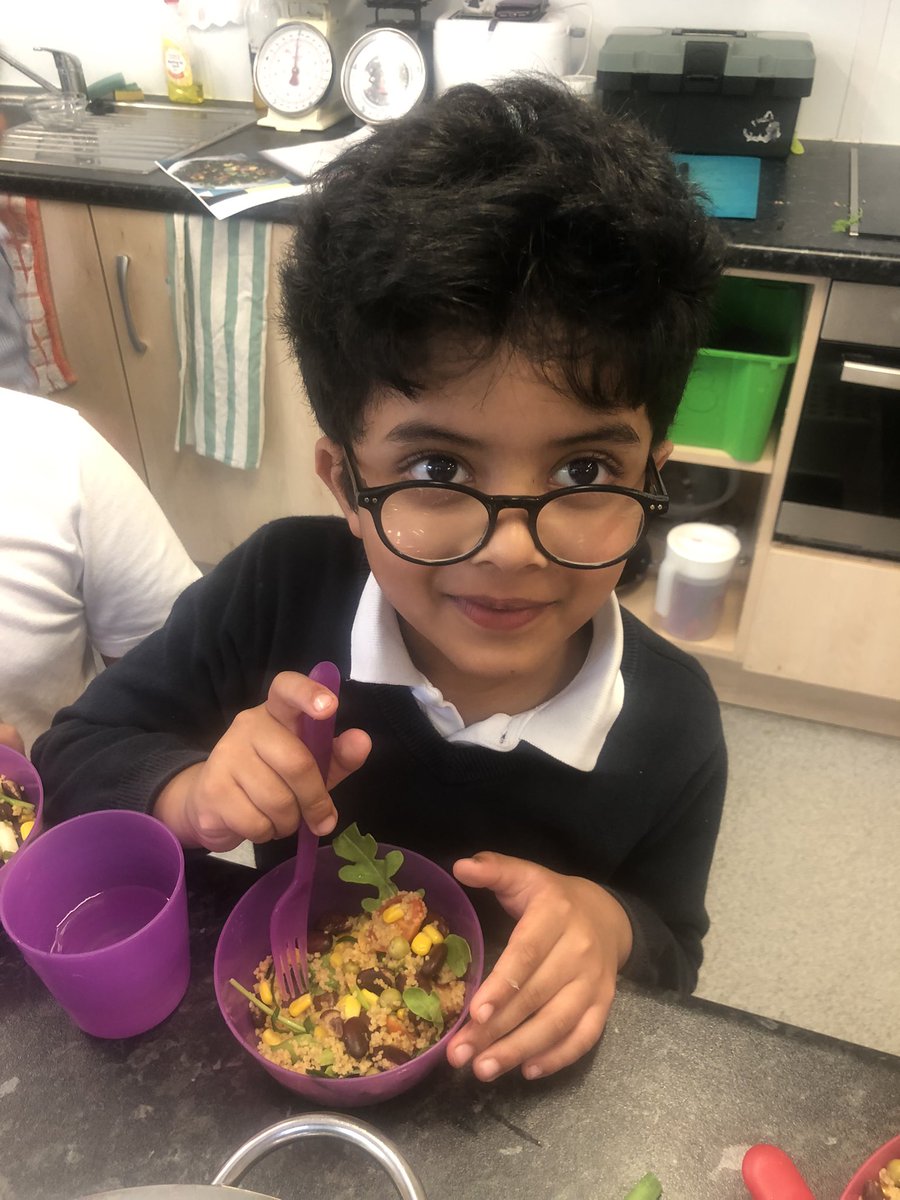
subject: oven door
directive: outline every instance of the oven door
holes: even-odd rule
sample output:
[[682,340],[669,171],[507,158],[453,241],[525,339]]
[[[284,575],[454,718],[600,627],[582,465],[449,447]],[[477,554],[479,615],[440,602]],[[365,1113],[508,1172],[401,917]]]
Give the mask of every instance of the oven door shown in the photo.
[[[823,336],[817,349],[796,436],[775,531],[781,541],[854,554],[900,561],[900,289],[835,283],[823,327]],[[877,300],[882,309],[866,321],[864,301]],[[868,343],[873,334],[898,345]],[[836,340],[834,334],[847,331],[854,340]],[[836,290],[840,302],[837,313],[832,306]],[[852,320],[836,318],[848,316],[848,304],[853,307]]]

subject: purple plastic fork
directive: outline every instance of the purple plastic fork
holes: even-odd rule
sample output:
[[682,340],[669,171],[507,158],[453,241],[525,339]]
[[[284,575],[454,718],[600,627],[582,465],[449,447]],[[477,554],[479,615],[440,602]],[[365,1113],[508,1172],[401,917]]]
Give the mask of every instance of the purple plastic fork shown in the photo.
[[[309,908],[319,838],[302,820],[298,832],[298,847],[292,879],[272,911],[269,929],[274,971],[283,1002],[298,995],[306,988],[307,944]],[[298,735],[311,752],[326,784],[331,757],[336,715],[317,720],[303,714],[298,722]],[[339,696],[340,673],[335,664],[326,661],[316,665],[308,677]]]

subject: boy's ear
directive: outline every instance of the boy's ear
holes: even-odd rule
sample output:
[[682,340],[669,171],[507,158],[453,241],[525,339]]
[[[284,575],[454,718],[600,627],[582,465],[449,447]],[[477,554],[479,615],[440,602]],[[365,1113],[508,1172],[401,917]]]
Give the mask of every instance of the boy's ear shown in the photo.
[[350,501],[346,488],[349,482],[348,472],[344,460],[344,454],[340,445],[331,439],[323,436],[316,443],[314,460],[316,473],[329,489],[337,501],[348,523],[350,530],[356,537],[361,538],[359,514]]
[[658,471],[661,470],[663,466],[672,454],[675,445],[669,440],[665,440],[652,450],[652,456]]

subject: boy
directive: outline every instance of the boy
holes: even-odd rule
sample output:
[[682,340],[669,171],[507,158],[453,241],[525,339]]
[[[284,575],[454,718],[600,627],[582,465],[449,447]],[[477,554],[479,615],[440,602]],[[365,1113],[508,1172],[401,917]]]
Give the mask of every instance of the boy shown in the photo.
[[[283,267],[284,321],[324,436],[316,447],[316,469],[340,503],[345,519],[290,518],[265,527],[180,598],[165,629],[127,657],[61,715],[36,750],[53,821],[104,804],[151,810],[188,845],[222,850],[250,837],[263,867],[291,855],[300,814],[323,837],[356,819],[364,830],[452,865],[462,884],[493,891],[515,923],[506,948],[474,999],[471,1020],[452,1040],[447,1057],[487,1081],[516,1067],[532,1079],[570,1064],[597,1042],[613,998],[616,973],[686,991],[694,987],[707,920],[702,901],[724,794],[725,757],[716,699],[700,666],[619,609],[612,591],[648,517],[666,506],[658,472],[670,449],[664,438],[702,334],[721,261],[720,243],[663,150],[642,133],[546,82],[519,79],[490,90],[466,86],[373,135],[327,168],[300,214],[294,246]],[[332,768],[325,783],[294,732],[299,713],[327,716],[337,701],[306,674],[321,659],[335,660],[343,674]]]

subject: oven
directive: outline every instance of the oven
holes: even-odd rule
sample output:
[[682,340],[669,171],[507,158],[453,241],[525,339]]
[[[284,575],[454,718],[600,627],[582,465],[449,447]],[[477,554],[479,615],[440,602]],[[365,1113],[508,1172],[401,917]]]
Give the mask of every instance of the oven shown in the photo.
[[775,529],[777,541],[900,562],[900,287],[836,282],[831,285],[822,328],[802,409]]

